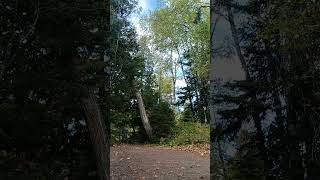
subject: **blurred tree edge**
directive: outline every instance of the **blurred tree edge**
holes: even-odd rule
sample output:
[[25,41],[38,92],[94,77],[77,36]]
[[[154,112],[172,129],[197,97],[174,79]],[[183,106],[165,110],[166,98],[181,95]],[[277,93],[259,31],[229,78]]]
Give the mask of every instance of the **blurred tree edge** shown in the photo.
[[[270,1],[252,0],[248,1],[232,0],[227,1],[211,0],[210,6],[211,12],[211,52],[210,103],[211,121],[210,125],[211,149],[211,179],[250,179],[259,180],[288,179],[292,180],[305,179],[319,179],[320,165],[320,138],[319,134],[320,124],[319,94],[320,86],[319,52],[320,42],[319,34],[320,30],[320,2],[295,0],[291,1]],[[232,60],[239,61],[240,67],[237,71],[243,71],[244,78],[229,81],[214,75],[214,62],[221,60]]]

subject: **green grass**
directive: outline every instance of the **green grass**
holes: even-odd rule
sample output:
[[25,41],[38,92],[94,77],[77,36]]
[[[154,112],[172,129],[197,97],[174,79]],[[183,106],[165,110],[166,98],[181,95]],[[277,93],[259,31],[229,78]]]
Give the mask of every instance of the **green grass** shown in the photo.
[[175,146],[176,145],[181,145],[196,144],[209,143],[210,140],[209,127],[207,124],[203,124],[195,122],[178,122],[176,126],[176,127],[173,128],[173,132],[170,138],[162,139],[160,140],[160,144],[165,145]]

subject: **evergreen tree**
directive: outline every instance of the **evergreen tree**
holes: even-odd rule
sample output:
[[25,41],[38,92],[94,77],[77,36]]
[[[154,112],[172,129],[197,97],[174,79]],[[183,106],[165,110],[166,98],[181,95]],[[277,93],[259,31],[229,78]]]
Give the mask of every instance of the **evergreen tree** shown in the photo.
[[[315,179],[318,175],[314,170],[319,168],[315,160],[312,156],[313,150],[318,149],[318,145],[310,141],[317,141],[316,128],[311,127],[319,127],[315,108],[318,77],[319,71],[315,65],[318,61],[317,44],[319,40],[316,36],[317,22],[319,4],[315,3],[295,1],[286,2],[274,1],[257,1],[253,0],[246,3],[232,2],[221,4],[221,8],[228,9],[239,16],[246,16],[246,21],[242,24],[237,24],[238,38],[243,40],[240,45],[248,75],[246,80],[227,84],[225,88],[237,91],[239,93],[227,94],[220,94],[215,97],[215,103],[234,104],[233,108],[219,110],[220,119],[219,123],[223,133],[218,134],[218,129],[214,129],[213,136],[222,137],[225,143],[235,142],[235,139],[243,129],[251,130],[248,140],[244,143],[236,142],[237,155],[230,157],[225,157],[226,161],[231,164],[230,173],[227,169],[226,175],[233,174],[231,179],[249,176],[263,177],[263,179]],[[252,161],[259,170],[254,172],[252,167],[247,165]],[[239,156],[245,152],[246,156]]]

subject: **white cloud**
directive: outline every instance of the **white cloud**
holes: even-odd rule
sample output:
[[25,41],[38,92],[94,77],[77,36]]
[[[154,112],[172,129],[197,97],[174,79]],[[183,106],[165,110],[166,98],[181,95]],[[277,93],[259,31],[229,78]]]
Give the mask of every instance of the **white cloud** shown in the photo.
[[130,19],[131,22],[135,25],[139,23],[139,17],[135,15],[136,16],[131,16]]
[[172,54],[173,58],[178,59],[179,57],[177,52],[175,51],[174,50]]
[[141,36],[147,33],[145,32],[144,28],[141,26],[140,21],[141,15],[142,13],[143,14],[149,10],[148,4],[148,0],[139,0],[138,2],[138,6],[142,8],[141,14],[140,13],[136,13],[132,14],[130,18],[129,18],[131,22],[135,28],[138,35],[139,36]]
[[186,87],[186,83],[183,79],[181,80],[176,80],[176,87],[179,88]]
[[139,0],[139,2],[138,2],[140,7],[141,7],[143,11],[147,9],[147,0]]
[[138,36],[141,36],[147,33],[144,32],[144,30],[141,26],[140,22],[140,18],[139,15],[134,15],[132,16],[131,16],[129,20],[130,20],[132,24],[135,28],[136,32],[137,32]]
[[139,25],[141,24],[136,24],[135,27],[138,35],[141,36],[145,34],[143,28]]

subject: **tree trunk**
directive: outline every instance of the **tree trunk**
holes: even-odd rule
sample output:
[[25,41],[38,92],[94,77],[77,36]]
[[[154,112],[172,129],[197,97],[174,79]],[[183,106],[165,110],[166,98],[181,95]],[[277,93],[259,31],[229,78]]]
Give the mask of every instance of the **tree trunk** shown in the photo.
[[210,0],[210,50],[211,54],[210,59],[210,78],[209,76],[210,82],[209,104],[210,120],[210,180],[219,180],[224,179],[223,174],[224,174],[223,170],[225,169],[224,164],[225,163],[220,161],[224,159],[220,157],[223,155],[222,154],[222,150],[220,146],[219,147],[220,141],[219,143],[220,139],[215,135],[217,133],[215,133],[217,126],[217,122],[215,109],[213,100],[214,94],[214,82],[215,78],[213,69],[214,59],[213,53],[214,51],[214,40],[213,36],[216,28],[216,25],[220,17],[220,15],[216,14],[219,9],[219,5],[218,5],[216,0]]
[[89,90],[86,94],[85,96],[81,97],[81,102],[86,118],[86,123],[89,131],[90,137],[95,155],[97,168],[97,173],[100,180],[109,180],[110,178],[109,173],[110,175],[110,165],[109,167],[110,162],[110,158],[109,137],[107,136],[107,132],[108,130],[106,126],[99,106],[94,95],[92,90]]
[[171,66],[172,80],[172,90],[173,96],[172,94],[171,104],[175,104],[176,102],[176,88],[175,90],[176,84],[176,64],[173,59],[173,50],[171,50],[171,64],[172,68]]
[[[248,68],[243,55],[241,51],[239,36],[236,27],[234,20],[233,12],[232,11],[230,1],[227,1],[226,7],[228,16],[228,21],[229,21],[235,48],[238,56],[241,63],[242,69],[244,70],[245,74],[245,80],[247,80],[252,81],[253,79],[250,75]],[[270,166],[268,158],[268,151],[264,143],[265,143],[265,139],[264,134],[262,128],[261,121],[258,113],[255,112],[253,116],[254,125],[257,131],[256,133],[257,139],[258,140],[257,147],[260,152],[261,155],[264,162],[264,178],[265,178],[269,179],[267,170],[268,171],[270,167]],[[250,97],[256,101],[258,100],[257,96],[257,92],[253,91],[254,92],[250,92]]]
[[230,0],[226,2],[228,3],[227,4],[226,6],[228,17],[228,21],[229,21],[232,34],[233,39],[234,41],[234,45],[238,56],[241,63],[242,69],[244,70],[246,78],[245,76],[245,78],[246,80],[250,78],[249,76],[249,72],[247,68],[247,66],[242,53],[241,50],[240,46],[240,42],[237,30],[235,25],[234,18],[233,14],[231,9]]
[[176,49],[178,56],[178,60],[177,60],[181,67],[183,77],[186,83],[187,87],[188,87],[187,79],[185,73],[185,71],[183,65],[182,59],[180,57],[180,53],[178,47],[176,47]]
[[139,90],[136,91],[136,96],[138,103],[139,110],[142,122],[143,125],[149,139],[152,137],[152,129],[148,118],[146,112],[145,108],[141,94]]
[[158,102],[160,105],[160,103],[162,99],[162,70],[160,70],[159,77],[159,88],[158,86],[159,96]]

